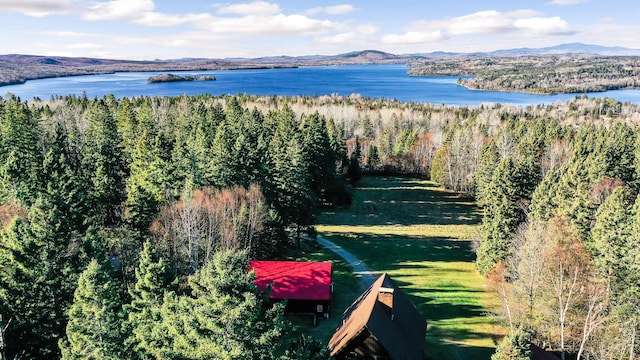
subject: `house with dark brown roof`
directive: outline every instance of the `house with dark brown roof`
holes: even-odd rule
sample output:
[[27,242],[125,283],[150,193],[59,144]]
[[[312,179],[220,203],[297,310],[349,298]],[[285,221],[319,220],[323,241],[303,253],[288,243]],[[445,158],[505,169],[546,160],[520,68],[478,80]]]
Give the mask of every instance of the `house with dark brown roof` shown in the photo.
[[386,273],[381,276],[344,312],[342,325],[337,328],[328,345],[332,356],[337,359],[420,360],[424,358],[424,346],[427,323],[405,295]]

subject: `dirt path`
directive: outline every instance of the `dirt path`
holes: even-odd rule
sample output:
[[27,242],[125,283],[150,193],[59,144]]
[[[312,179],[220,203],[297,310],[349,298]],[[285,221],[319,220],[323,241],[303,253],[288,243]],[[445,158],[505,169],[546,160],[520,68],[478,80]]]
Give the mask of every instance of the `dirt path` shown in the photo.
[[372,285],[373,283],[378,277],[364,262],[340,246],[321,236],[317,236],[316,240],[319,244],[343,258],[354,270],[357,278],[359,278],[365,289]]

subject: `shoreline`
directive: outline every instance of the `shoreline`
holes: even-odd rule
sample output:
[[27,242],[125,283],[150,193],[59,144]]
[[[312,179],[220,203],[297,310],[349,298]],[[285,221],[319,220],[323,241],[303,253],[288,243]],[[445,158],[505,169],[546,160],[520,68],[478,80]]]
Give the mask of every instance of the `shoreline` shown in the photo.
[[129,69],[125,68],[121,69],[90,69],[91,71],[82,72],[83,68],[76,68],[72,69],[80,72],[71,74],[63,72],[57,73],[42,74],[41,76],[27,77],[4,81],[0,80],[0,87],[25,84],[27,81],[69,77],[100,75],[106,75],[118,73],[149,72],[147,73],[160,72],[173,72],[177,73],[199,71],[218,71],[232,70],[236,71],[247,70],[274,69],[287,69],[298,68],[298,65],[250,65],[246,66],[241,66],[233,67],[229,66],[209,67],[195,66],[192,68],[176,69],[175,67],[163,68],[162,67],[147,69]]

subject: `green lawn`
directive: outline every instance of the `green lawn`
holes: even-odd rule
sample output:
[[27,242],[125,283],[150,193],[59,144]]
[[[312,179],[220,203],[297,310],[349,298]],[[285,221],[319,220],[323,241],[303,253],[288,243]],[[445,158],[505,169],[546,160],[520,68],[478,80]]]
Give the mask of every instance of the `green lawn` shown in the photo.
[[303,261],[331,261],[333,264],[333,271],[334,293],[331,300],[330,315],[329,319],[319,319],[316,326],[312,326],[312,317],[309,315],[298,315],[288,314],[286,318],[294,324],[294,333],[289,336],[290,339],[296,339],[301,333],[312,337],[326,344],[340,323],[342,312],[359,296],[363,289],[359,281],[355,276],[351,267],[347,264],[337,255],[332,252],[325,249],[315,242],[303,241],[300,250],[291,250],[287,257],[288,260]]
[[367,177],[362,179],[355,193],[352,206],[348,209],[323,213],[319,219],[318,232],[355,254],[376,271],[389,273],[399,286],[407,293],[428,322],[425,355],[431,359],[488,359],[494,350],[496,340],[505,330],[485,315],[496,303],[494,297],[485,290],[483,278],[475,271],[471,240],[477,233],[481,215],[473,202],[437,188],[432,182],[414,179],[389,177]]

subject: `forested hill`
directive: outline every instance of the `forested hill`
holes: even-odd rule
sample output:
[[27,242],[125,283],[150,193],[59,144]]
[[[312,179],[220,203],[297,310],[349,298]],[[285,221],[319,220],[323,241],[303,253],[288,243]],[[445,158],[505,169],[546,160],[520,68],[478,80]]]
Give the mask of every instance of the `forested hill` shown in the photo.
[[23,83],[28,80],[46,78],[68,76],[103,74],[118,72],[145,71],[192,71],[242,69],[271,68],[286,68],[302,66],[317,66],[365,64],[390,64],[405,63],[414,57],[397,55],[371,50],[355,52],[333,56],[269,57],[250,59],[189,59],[142,61],[119,60],[88,58],[78,58],[50,56],[16,55],[0,55],[0,86],[5,85]]
[[310,339],[288,344],[281,307],[269,308],[246,272],[248,258],[266,258],[292,245],[284,230],[311,229],[320,206],[349,205],[350,186],[365,172],[399,173],[426,176],[448,188],[475,198],[485,209],[475,264],[502,303],[496,317],[513,330],[503,351],[529,349],[528,341],[568,354],[596,359],[634,359],[640,352],[640,184],[640,105],[582,97],[554,105],[457,107],[339,96],[303,97],[205,96],[106,98],[71,97],[23,102],[14,97],[0,100],[0,320],[6,357],[43,358],[253,358],[276,359],[308,349]]
[[640,57],[595,56],[582,54],[580,55],[556,55],[509,57],[466,57],[454,59],[417,61],[411,64],[410,74],[414,76],[461,76],[457,84],[476,90],[525,92],[545,94],[598,92],[621,89],[640,89]]

